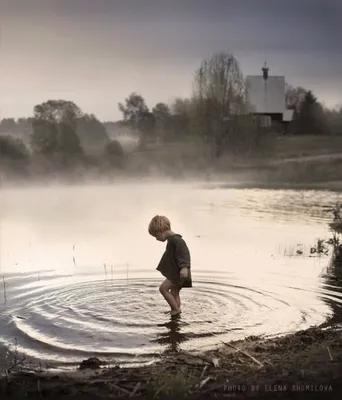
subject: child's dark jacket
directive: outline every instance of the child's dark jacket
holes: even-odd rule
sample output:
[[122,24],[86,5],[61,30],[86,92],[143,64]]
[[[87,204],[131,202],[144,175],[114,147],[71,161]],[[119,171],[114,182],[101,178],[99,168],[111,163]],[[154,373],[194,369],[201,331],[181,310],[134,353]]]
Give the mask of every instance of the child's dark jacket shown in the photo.
[[[167,244],[166,249],[158,265],[157,270],[164,276],[168,279],[175,284],[180,285],[180,287],[192,287],[191,268],[191,262],[190,253],[188,248],[182,236],[178,234],[174,234],[167,239]],[[181,280],[180,275],[180,269],[184,267],[189,268],[188,274],[188,278]]]

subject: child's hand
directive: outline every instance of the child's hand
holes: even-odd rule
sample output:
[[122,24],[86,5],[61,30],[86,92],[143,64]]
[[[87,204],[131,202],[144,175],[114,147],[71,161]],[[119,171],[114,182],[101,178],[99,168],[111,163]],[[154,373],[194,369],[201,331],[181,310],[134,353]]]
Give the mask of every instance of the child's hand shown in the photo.
[[180,274],[180,278],[183,279],[187,278],[188,276],[188,269],[187,267],[183,267],[182,269],[181,267]]

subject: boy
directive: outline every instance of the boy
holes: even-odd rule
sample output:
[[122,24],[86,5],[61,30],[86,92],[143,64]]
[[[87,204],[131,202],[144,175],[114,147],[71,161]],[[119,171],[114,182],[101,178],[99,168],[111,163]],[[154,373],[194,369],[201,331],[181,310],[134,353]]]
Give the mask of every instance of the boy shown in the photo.
[[160,285],[159,291],[171,307],[171,315],[174,316],[181,314],[181,305],[179,293],[182,287],[192,287],[192,281],[190,267],[190,252],[182,236],[171,231],[171,225],[169,220],[167,217],[158,215],[151,219],[148,229],[148,232],[159,241],[163,242],[167,241],[166,251],[164,253],[156,269],[167,279]]

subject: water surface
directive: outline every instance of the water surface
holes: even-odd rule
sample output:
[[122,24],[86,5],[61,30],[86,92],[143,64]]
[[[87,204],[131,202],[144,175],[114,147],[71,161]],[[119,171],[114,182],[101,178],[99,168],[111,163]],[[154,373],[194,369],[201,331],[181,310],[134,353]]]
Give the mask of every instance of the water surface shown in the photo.
[[[309,257],[311,248],[319,238],[329,238],[327,207],[339,200],[338,194],[326,191],[254,190],[209,188],[197,183],[174,184],[128,183],[109,186],[66,187],[1,190],[0,195],[0,244],[1,248],[0,317],[0,344],[10,346],[17,342],[19,350],[31,357],[55,365],[71,365],[92,356],[123,363],[140,363],[152,360],[155,353],[167,350],[207,348],[225,340],[239,339],[249,335],[278,335],[331,321],[340,313],[342,298],[338,280],[327,273],[328,257]],[[193,288],[182,290],[183,315],[173,322],[165,312],[169,309],[157,290],[162,278],[155,269],[166,245],[151,238],[147,232],[148,221],[156,214],[165,214],[171,219],[174,231],[181,233],[191,249],[193,266]]]

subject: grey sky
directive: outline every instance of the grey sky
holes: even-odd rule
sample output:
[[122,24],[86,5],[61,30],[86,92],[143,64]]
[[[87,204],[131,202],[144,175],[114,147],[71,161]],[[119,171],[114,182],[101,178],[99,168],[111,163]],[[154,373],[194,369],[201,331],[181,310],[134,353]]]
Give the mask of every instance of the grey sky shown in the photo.
[[238,58],[244,74],[258,74],[266,59],[272,74],[284,75],[289,83],[313,89],[317,96],[327,105],[332,106],[342,102],[342,0],[119,0],[0,0],[1,39],[0,44],[0,117],[32,115],[33,105],[52,98],[63,98],[75,101],[85,112],[94,113],[103,120],[120,118],[117,103],[124,100],[130,92],[137,91],[145,97],[150,107],[159,101],[168,101],[177,96],[185,96],[190,93],[194,69],[198,67],[202,59],[217,51],[231,51]]

